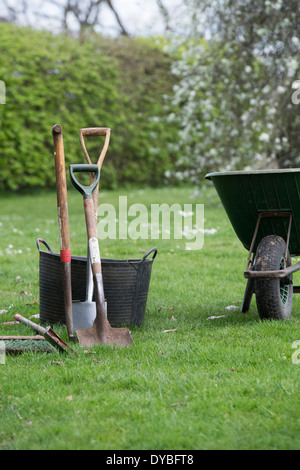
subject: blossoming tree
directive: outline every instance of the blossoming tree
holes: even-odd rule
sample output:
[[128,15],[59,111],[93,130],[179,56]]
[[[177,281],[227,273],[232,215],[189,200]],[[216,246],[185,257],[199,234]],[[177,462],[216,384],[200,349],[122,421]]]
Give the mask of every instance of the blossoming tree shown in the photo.
[[174,62],[173,71],[177,77],[172,104],[178,106],[178,112],[170,115],[170,119],[178,121],[179,139],[173,149],[180,152],[181,156],[174,172],[176,178],[198,182],[204,171],[210,170],[279,167],[300,166],[300,106],[298,96],[300,85],[300,5],[298,0],[184,0],[186,10],[185,25],[189,34],[184,37],[173,35],[171,40],[172,48],[180,52],[180,58]]

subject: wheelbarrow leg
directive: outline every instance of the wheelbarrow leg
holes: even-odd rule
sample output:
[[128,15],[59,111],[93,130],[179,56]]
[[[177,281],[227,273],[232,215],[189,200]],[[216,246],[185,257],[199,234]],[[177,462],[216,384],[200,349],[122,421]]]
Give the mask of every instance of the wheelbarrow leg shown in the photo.
[[248,279],[247,282],[245,291],[242,305],[241,309],[241,313],[247,313],[249,310],[253,293],[254,293],[254,279]]

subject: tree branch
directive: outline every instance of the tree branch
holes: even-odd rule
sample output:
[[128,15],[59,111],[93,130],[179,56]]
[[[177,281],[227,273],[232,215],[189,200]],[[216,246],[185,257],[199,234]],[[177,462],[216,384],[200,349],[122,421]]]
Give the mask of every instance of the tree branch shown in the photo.
[[117,21],[121,29],[121,34],[124,36],[129,36],[129,34],[125,28],[118,14],[113,5],[111,0],[106,0],[106,2],[107,4],[114,14]]
[[162,0],[157,0],[157,4],[160,11],[164,20],[165,24],[165,29],[166,31],[170,31],[171,30],[170,23],[170,17],[169,13],[167,9],[163,3]]

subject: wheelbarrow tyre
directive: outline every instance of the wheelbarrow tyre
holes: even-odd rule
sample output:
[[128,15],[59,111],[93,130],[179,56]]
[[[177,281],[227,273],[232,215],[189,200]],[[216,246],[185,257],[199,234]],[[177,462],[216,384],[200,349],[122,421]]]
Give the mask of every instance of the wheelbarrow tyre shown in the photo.
[[[292,275],[285,278],[261,278],[255,279],[254,287],[258,312],[261,319],[275,319],[284,320],[290,317],[293,299],[293,290]],[[280,236],[274,235],[270,235],[263,238],[259,244],[257,249],[254,269],[257,271],[267,271],[283,269],[283,264],[286,248],[286,243]],[[291,266],[291,258],[288,250],[286,267]]]

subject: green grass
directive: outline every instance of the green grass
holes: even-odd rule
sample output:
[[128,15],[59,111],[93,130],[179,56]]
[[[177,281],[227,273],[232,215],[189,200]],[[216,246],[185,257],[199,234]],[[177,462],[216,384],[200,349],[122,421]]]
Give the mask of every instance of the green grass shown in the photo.
[[[240,315],[239,310],[226,310],[229,305],[241,305],[246,282],[243,275],[248,254],[237,239],[213,188],[204,183],[197,193],[191,188],[169,188],[104,192],[100,201],[117,205],[119,194],[128,196],[128,205],[137,202],[148,205],[152,203],[205,204],[205,229],[217,229],[216,234],[206,234],[203,248],[198,251],[185,251],[186,240],[103,240],[100,245],[102,258],[140,258],[145,250],[157,246],[158,254],[154,261],[144,325],[131,329],[135,344],[131,348],[123,349],[100,345],[90,348],[89,355],[76,344],[76,357],[54,353],[27,352],[17,356],[6,355],[5,364],[0,364],[0,449],[75,449],[136,450],[255,449],[298,449],[300,444],[299,397],[300,365],[292,362],[293,342],[300,339],[300,303],[295,294],[292,316],[288,321],[260,321],[253,298],[249,313]],[[59,251],[56,200],[54,192],[38,192],[34,194],[0,195],[0,309],[8,312],[0,314],[0,335],[32,334],[31,329],[22,325],[1,325],[12,320],[16,312],[28,317],[39,313],[39,255],[35,243],[38,236],[44,238],[55,252]],[[70,188],[68,195],[72,254],[85,255],[86,236],[81,196]],[[68,341],[65,326],[55,326],[56,332]],[[226,317],[212,320],[206,318],[221,315]],[[162,332],[176,328],[175,332]]]

